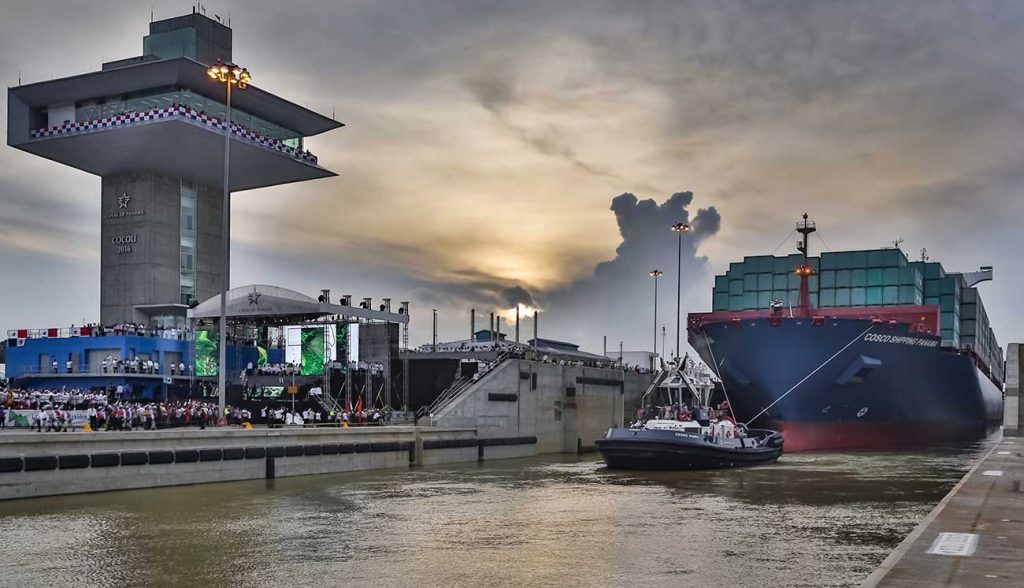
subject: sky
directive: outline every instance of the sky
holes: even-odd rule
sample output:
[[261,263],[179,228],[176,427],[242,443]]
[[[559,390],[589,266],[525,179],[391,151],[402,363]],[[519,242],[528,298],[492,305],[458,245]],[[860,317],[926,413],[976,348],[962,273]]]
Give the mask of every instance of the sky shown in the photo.
[[[954,272],[993,264],[996,279],[980,288],[1000,344],[1024,340],[1024,315],[1017,310],[1017,292],[1024,291],[1024,265],[1020,260],[1024,211],[1024,4],[1012,2],[642,1],[250,1],[209,1],[206,13],[232,17],[235,61],[251,69],[255,85],[343,121],[346,127],[307,140],[307,147],[339,177],[238,193],[233,197],[232,284],[272,283],[315,295],[321,290],[412,301],[411,343],[431,340],[431,309],[438,309],[441,341],[467,337],[470,307],[481,317],[522,304],[542,308],[539,333],[599,352],[606,334],[609,348],[650,349],[656,325],[667,324],[668,350],[674,346],[677,240],[669,225],[687,221],[695,227],[682,243],[682,312],[710,310],[712,278],[745,255],[795,252],[791,229],[805,210],[819,225],[818,251],[883,247],[898,239],[911,259],[922,250]],[[99,178],[4,146],[0,151],[0,329],[37,328],[99,320]],[[150,2],[70,1],[5,1],[0,13],[0,79],[10,86],[98,70],[101,62],[138,55],[150,18]],[[157,20],[191,12],[189,2],[154,2]],[[653,268],[661,269],[658,318],[653,317]]]

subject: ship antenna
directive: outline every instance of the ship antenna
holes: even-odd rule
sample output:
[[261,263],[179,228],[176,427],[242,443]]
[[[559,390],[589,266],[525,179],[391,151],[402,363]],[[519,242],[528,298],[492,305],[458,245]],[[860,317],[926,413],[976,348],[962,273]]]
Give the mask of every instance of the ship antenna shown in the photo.
[[904,238],[898,238],[893,241],[894,247],[894,249],[900,249],[900,245],[904,242]]
[[922,248],[920,252],[921,256],[921,261],[926,263],[929,259],[926,248]]
[[814,221],[808,220],[808,214],[805,212],[802,217],[802,221],[797,223],[796,231],[802,235],[802,241],[798,243],[797,248],[802,255],[802,260],[800,265],[796,268],[795,272],[800,278],[800,289],[798,309],[802,317],[810,317],[811,309],[809,290],[809,277],[814,274],[814,270],[809,263],[808,256],[809,247],[808,238],[810,234],[816,232],[816,226]]

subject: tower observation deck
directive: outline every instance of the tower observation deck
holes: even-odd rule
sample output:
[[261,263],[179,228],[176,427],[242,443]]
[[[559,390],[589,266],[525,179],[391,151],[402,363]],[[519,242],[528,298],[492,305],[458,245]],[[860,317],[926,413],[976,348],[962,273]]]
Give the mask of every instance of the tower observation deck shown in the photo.
[[[198,13],[152,22],[140,56],[104,63],[100,71],[8,88],[8,144],[21,150],[101,176],[101,259],[100,322],[106,324],[133,322],[165,327],[184,327],[187,307],[219,293],[222,272],[228,272],[221,255],[225,116],[225,87],[208,78],[206,68],[220,60],[231,63],[231,28]],[[230,188],[232,192],[334,176],[303,145],[304,139],[344,125],[254,86],[232,94]]]

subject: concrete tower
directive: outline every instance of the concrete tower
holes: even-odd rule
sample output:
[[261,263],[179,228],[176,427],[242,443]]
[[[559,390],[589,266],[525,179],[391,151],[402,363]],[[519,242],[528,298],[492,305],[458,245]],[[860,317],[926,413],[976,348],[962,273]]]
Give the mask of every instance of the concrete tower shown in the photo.
[[[152,22],[140,56],[104,63],[100,71],[8,89],[8,145],[101,176],[101,323],[108,325],[124,321],[184,327],[187,306],[219,293],[222,272],[228,272],[221,254],[225,87],[206,76],[207,67],[218,61],[232,62],[232,29],[199,13]],[[316,158],[302,147],[304,138],[343,126],[337,122],[251,85],[232,94],[231,192],[336,175],[318,165]]]

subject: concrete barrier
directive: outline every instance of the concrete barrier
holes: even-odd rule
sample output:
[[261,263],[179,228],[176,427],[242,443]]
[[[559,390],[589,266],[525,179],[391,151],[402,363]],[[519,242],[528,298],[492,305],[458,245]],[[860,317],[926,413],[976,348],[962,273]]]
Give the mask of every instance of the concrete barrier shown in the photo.
[[66,494],[368,470],[408,468],[412,464],[439,464],[537,455],[537,437],[504,437],[479,439],[474,429],[403,427],[378,427],[362,429],[221,429],[142,432],[72,433],[33,434],[22,432],[0,435],[0,500]]

